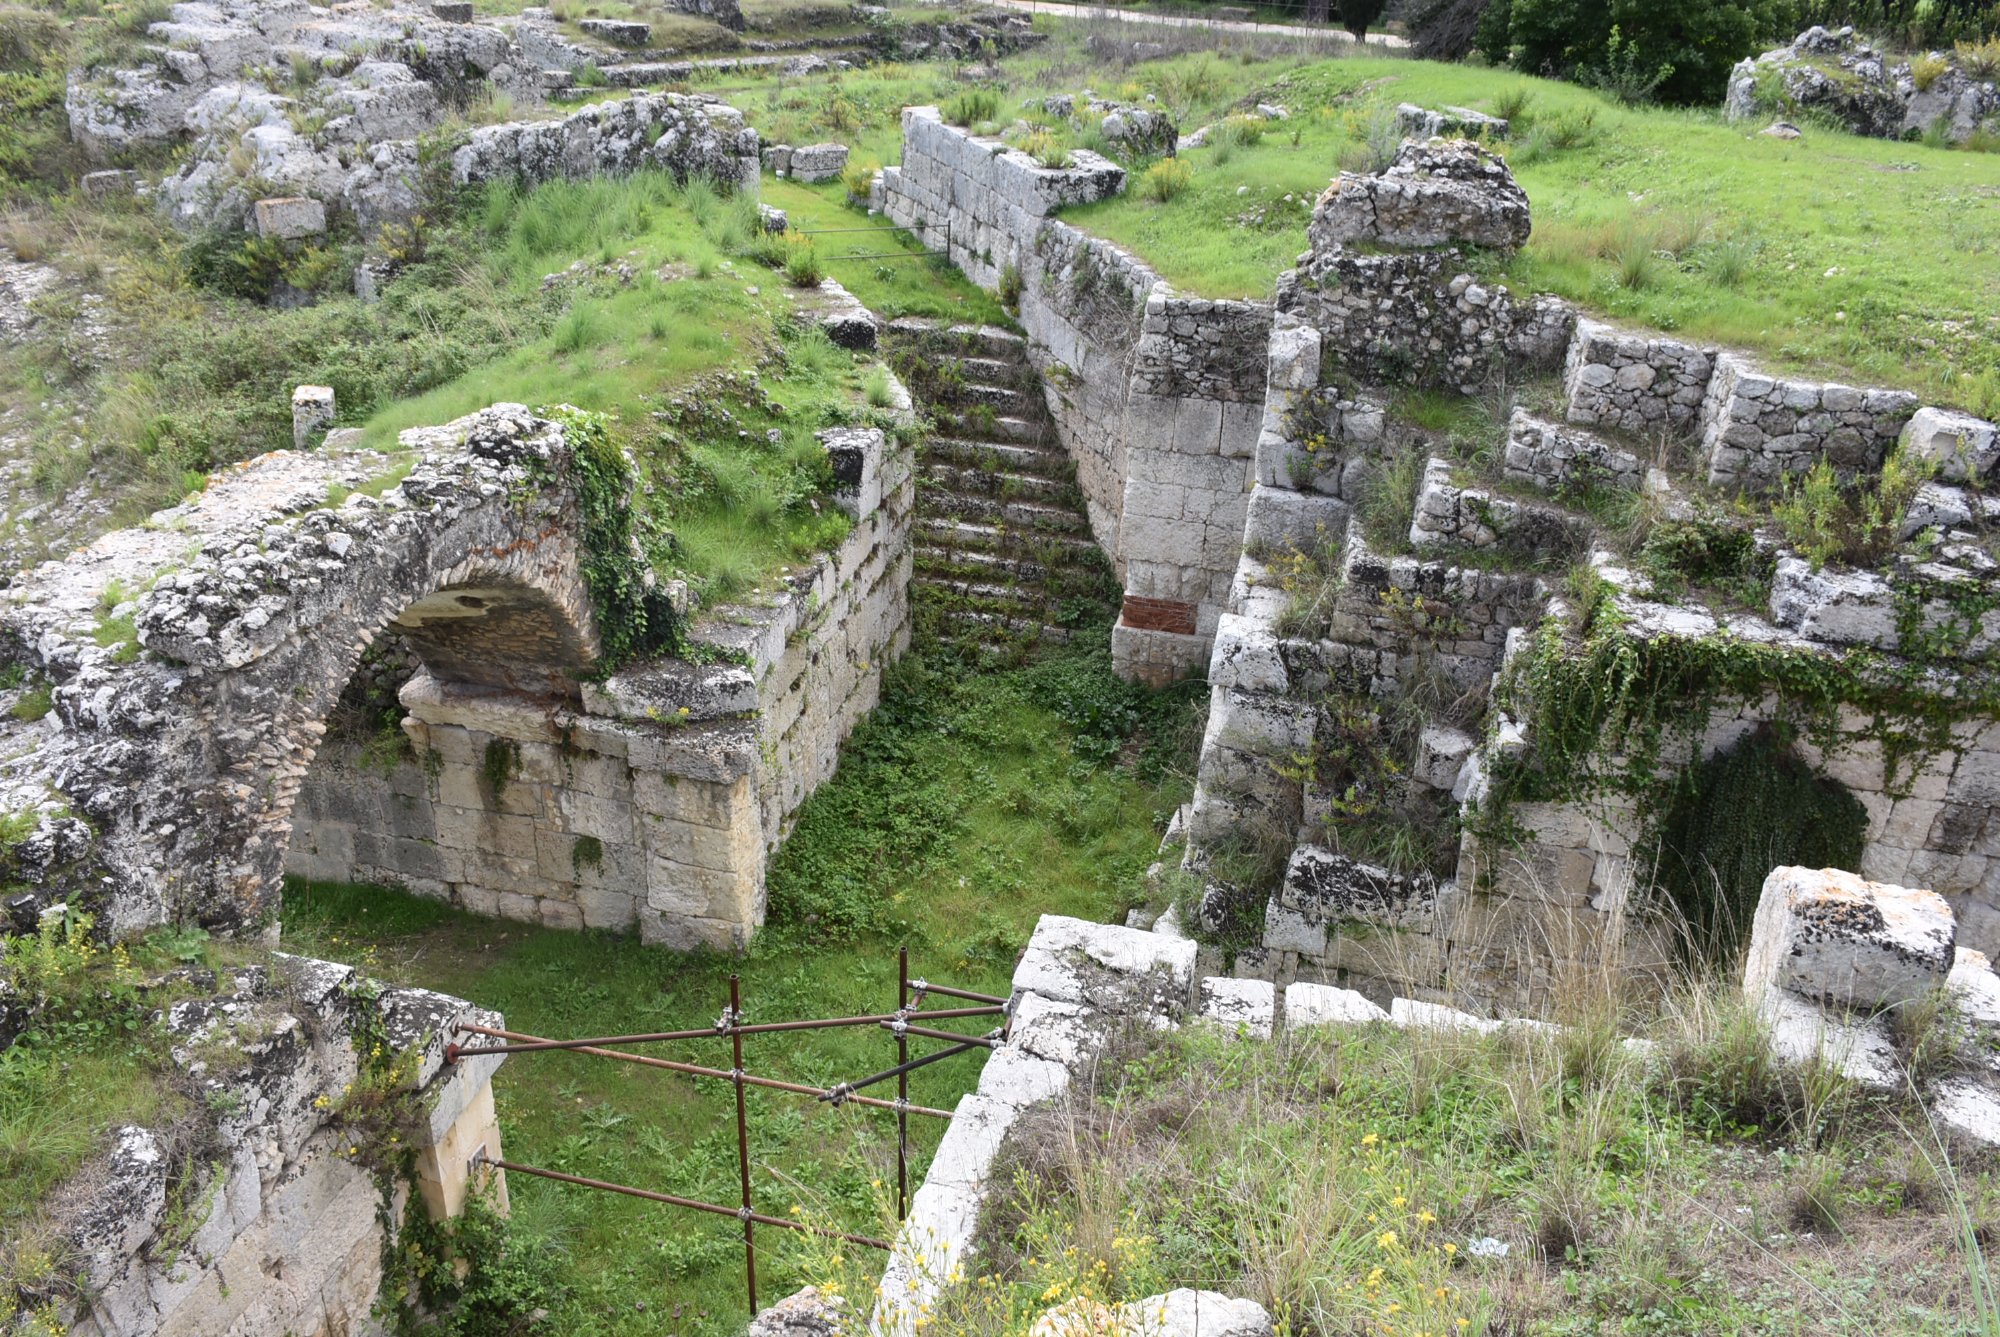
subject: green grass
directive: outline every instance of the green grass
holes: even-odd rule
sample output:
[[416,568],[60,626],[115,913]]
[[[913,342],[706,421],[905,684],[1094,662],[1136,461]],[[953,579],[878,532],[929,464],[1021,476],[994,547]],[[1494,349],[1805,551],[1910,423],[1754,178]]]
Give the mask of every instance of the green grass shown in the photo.
[[[766,177],[761,191],[764,202],[786,211],[793,230],[839,229],[817,240],[816,249],[821,267],[876,313],[886,319],[912,315],[1011,327],[1011,319],[993,296],[965,281],[955,270],[923,258],[885,258],[883,252],[919,257],[925,248],[922,242],[885,220],[845,204],[845,190],[838,182],[808,185]],[[870,257],[861,259],[841,258],[858,252]]]
[[[1487,107],[1515,90],[1530,90],[1529,118],[1509,151],[1536,213],[1533,239],[1518,258],[1490,269],[1517,291],[1552,291],[1622,320],[1753,351],[1776,366],[1897,387],[1989,414],[2000,408],[2000,157],[1860,138],[1814,128],[1797,142],[1769,139],[1708,113],[1629,108],[1578,87],[1473,67],[1372,58],[1250,64],[1188,58],[1135,69],[1132,77],[1163,96],[1192,83],[1208,94],[1187,104],[1205,118],[1238,96],[1284,102],[1294,115],[1253,146],[1190,151],[1193,185],[1164,205],[1134,194],[1065,213],[1067,221],[1133,249],[1178,287],[1208,297],[1260,297],[1303,249],[1310,205],[1363,136],[1370,100]],[[1584,142],[1568,149],[1549,148],[1547,128],[1587,110],[1595,117]]]
[[[186,965],[219,969],[265,955],[261,949],[211,943],[204,934],[158,930],[144,939],[111,949],[89,941],[89,916],[81,916],[34,936],[9,938],[0,954],[0,978],[7,983],[20,1031],[0,1053],[0,1241],[0,1313],[11,1313],[11,1281],[47,1280],[52,1240],[42,1218],[50,1193],[110,1146],[113,1130],[131,1123],[163,1130],[199,1115],[190,1087],[169,1057],[169,1038],[160,1022],[161,1009],[199,992],[193,980],[159,981],[165,970]],[[0,844],[20,835],[12,821]]]
[[[968,676],[949,663],[908,662],[894,673],[883,704],[855,733],[836,776],[808,802],[770,874],[771,922],[745,958],[676,955],[613,936],[562,932],[474,917],[388,890],[291,886],[285,902],[286,948],[358,963],[387,977],[445,990],[505,1011],[510,1027],[558,1037],[704,1025],[723,1009],[729,973],[740,972],[750,1020],[842,1015],[894,1006],[896,944],[910,945],[913,970],[937,981],[1004,995],[1015,955],[1041,912],[1108,918],[1135,902],[1164,817],[1187,790],[1188,692],[1153,698],[1114,679],[1101,648],[1010,672]],[[511,1159],[725,1203],[736,1195],[732,1098],[727,1086],[561,1053],[510,1059],[495,1079],[506,1149]],[[560,1237],[573,1287],[551,1322],[556,1331],[612,1337],[652,1337],[678,1305],[680,1334],[739,1334],[745,1320],[735,1223],[517,1176],[508,1185],[522,1230]],[[878,1235],[893,1228],[893,1118],[776,1093],[750,1095],[755,1197],[761,1209]],[[878,1030],[842,1030],[746,1040],[749,1070],[821,1086],[892,1064],[895,1046]],[[795,1288],[811,1251],[769,1229],[759,1234],[760,1287],[767,1301]],[[977,1056],[913,1073],[912,1100],[947,1109],[978,1080]],[[712,1042],[672,1046],[672,1056],[727,1068],[728,1047]],[[919,1118],[915,1176],[919,1177],[940,1129]],[[1134,763],[1115,762],[1122,739],[1151,739]]]
[[1054,1107],[1029,1112],[1002,1152],[969,1283],[939,1302],[938,1330],[964,1337],[1014,1337],[1056,1298],[1119,1302],[1187,1285],[1215,1288],[1265,1304],[1283,1333],[1640,1335],[1651,1337],[1945,1334],[1991,1331],[1978,1294],[1992,1291],[1984,1247],[1997,1203],[1990,1155],[1954,1160],[1928,1133],[1921,1109],[1865,1095],[1820,1071],[1785,1067],[1763,1056],[1764,1037],[1734,989],[1718,984],[1666,1002],[1653,1066],[1623,1048],[1604,1018],[1558,1038],[1400,1032],[1384,1026],[1320,1028],[1257,1045],[1201,1028],[1132,1038]]

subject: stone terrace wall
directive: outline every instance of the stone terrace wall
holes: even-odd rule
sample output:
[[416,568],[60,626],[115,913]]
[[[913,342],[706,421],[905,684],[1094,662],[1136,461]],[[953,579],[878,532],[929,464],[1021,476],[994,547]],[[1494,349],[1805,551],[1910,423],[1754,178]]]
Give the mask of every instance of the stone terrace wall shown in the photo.
[[1126,675],[1164,682],[1204,663],[1225,603],[1241,537],[1265,379],[1262,348],[1270,314],[1262,304],[1198,299],[1175,293],[1141,262],[1048,216],[1061,206],[1103,198],[1123,187],[1123,171],[1092,154],[1075,153],[1070,168],[1045,169],[1025,154],[945,125],[932,108],[912,108],[904,114],[904,160],[883,173],[881,202],[890,219],[941,245],[973,280],[993,286],[1010,269],[1021,279],[1020,317],[1062,441],[1075,459],[1095,534],[1125,581],[1126,605],[1113,634],[1114,660]]
[[[227,1333],[367,1334],[383,1331],[371,1311],[381,1282],[386,1233],[403,1220],[406,1185],[386,1197],[338,1119],[340,1097],[357,1076],[357,1047],[380,1039],[395,1052],[415,1050],[414,1088],[423,1111],[415,1188],[433,1219],[457,1215],[474,1189],[468,1165],[476,1150],[502,1155],[490,1080],[502,1057],[443,1064],[443,1049],[459,1019],[503,1027],[500,1015],[424,989],[373,987],[346,966],[278,954],[272,965],[239,969],[217,997],[175,1004],[167,1016],[177,1062],[197,1081],[218,1116],[209,1181],[177,1192],[189,1217],[177,1220],[168,1209],[173,1130],[124,1127],[106,1161],[80,1178],[95,1187],[67,1211],[63,1231],[84,1269],[80,1297],[59,1307],[73,1337],[213,1337]],[[505,1207],[505,1177],[497,1175],[492,1189]]]
[[368,769],[351,743],[328,755],[311,771],[297,807],[287,871],[313,880],[397,883],[477,912],[561,927],[637,931],[648,944],[740,950],[763,919],[765,863],[806,797],[834,771],[840,743],[878,699],[882,671],[908,645],[909,526],[915,497],[911,451],[890,445],[879,431],[843,429],[836,444],[861,456],[852,502],[859,521],[839,549],[791,580],[787,593],[766,605],[721,608],[689,633],[720,661],[702,666],[677,660],[634,667],[584,689],[580,708],[553,708],[543,698],[451,685],[421,674],[401,692],[415,756],[384,773]]

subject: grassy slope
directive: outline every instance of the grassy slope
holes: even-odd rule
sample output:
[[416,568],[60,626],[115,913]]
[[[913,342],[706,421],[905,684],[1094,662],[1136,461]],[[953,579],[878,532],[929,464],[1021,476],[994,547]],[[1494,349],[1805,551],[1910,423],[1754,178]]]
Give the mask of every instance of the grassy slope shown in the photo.
[[1129,1299],[1191,1284],[1258,1298],[1289,1333],[1697,1337],[1991,1333],[1991,1266],[1982,1247],[1996,1203],[1990,1153],[1955,1157],[1927,1134],[1921,1110],[1772,1062],[1735,989],[1676,997],[1654,1032],[1660,1062],[1649,1068],[1600,1020],[1556,1040],[1349,1027],[1290,1034],[1267,1046],[1194,1030],[1134,1042],[1056,1109],[1033,1112],[1014,1134],[985,1223],[978,1282],[944,1303],[939,1329],[963,1337],[1012,1337],[1052,1298]]
[[[286,945],[462,995],[504,1011],[513,1028],[564,1036],[704,1025],[723,1009],[729,973],[739,971],[751,1020],[841,1015],[893,1006],[896,943],[911,945],[913,972],[967,988],[1005,994],[1013,955],[1041,912],[1108,918],[1135,900],[1163,818],[1185,791],[1183,777],[1105,760],[1115,741],[1085,703],[1134,698],[1111,679],[1102,650],[1050,666],[962,679],[950,666],[907,666],[846,751],[839,774],[808,803],[771,876],[773,923],[745,959],[673,955],[608,935],[559,932],[473,917],[384,890],[293,887],[286,900]],[[736,1191],[729,1088],[599,1060],[556,1054],[512,1059],[496,1078],[508,1154],[511,1158],[726,1203]],[[516,1176],[509,1189],[524,1228],[563,1237],[576,1291],[557,1315],[557,1330],[581,1334],[737,1334],[745,1320],[735,1223]],[[756,1202],[780,1215],[797,1203],[809,1218],[878,1235],[893,1228],[893,1119],[770,1092],[750,1098]],[[818,1084],[857,1077],[893,1063],[894,1045],[878,1030],[848,1030],[747,1040],[750,1071]],[[947,1108],[978,1080],[977,1056],[934,1065],[912,1076],[913,1100]],[[760,1236],[760,1282],[767,1301],[800,1284],[797,1242]],[[727,1067],[727,1047],[713,1042],[672,1046],[672,1056]],[[1135,707],[1167,736],[1178,717],[1166,702]],[[914,1119],[920,1172],[940,1130]],[[1057,712],[1091,721],[1082,735]],[[676,1328],[658,1323],[684,1306]]]
[[[1484,107],[1509,90],[1531,90],[1530,114],[1538,125],[1588,110],[1596,120],[1591,143],[1526,162],[1516,146],[1516,173],[1534,205],[1537,230],[1524,254],[1499,272],[1521,290],[1553,290],[1593,309],[1665,330],[1744,347],[1780,364],[1894,386],[1991,413],[2000,404],[2000,157],[1864,139],[1811,128],[1801,141],[1775,141],[1701,113],[1630,109],[1573,86],[1478,68],[1358,57],[1322,62],[1276,80],[1277,71],[1214,62],[1213,79],[1226,93],[1274,95],[1294,111],[1295,121],[1217,165],[1215,149],[1191,152],[1196,186],[1164,206],[1128,196],[1068,214],[1070,221],[1132,248],[1183,289],[1211,296],[1261,296],[1303,248],[1307,208],[1363,131],[1363,99]],[[1636,237],[1642,249],[1672,251],[1636,289],[1620,282],[1620,255]],[[1133,70],[1145,86],[1167,94],[1195,60]],[[1747,254],[1748,266],[1733,286],[1718,279],[1712,253],[1723,243]],[[1270,225],[1244,227],[1241,217],[1290,193],[1296,198]]]

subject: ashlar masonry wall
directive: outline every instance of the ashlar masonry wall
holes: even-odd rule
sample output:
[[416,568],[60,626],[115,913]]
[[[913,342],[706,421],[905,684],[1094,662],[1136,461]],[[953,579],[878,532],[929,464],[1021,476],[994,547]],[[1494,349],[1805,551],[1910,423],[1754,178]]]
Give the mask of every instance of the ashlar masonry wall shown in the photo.
[[644,941],[677,948],[741,949],[765,917],[765,864],[806,797],[834,771],[840,743],[879,698],[882,670],[908,646],[909,529],[914,502],[913,453],[875,429],[843,429],[823,435],[853,481],[844,499],[858,519],[840,548],[788,580],[784,593],[765,603],[719,608],[689,631],[703,662],[672,660],[633,666],[603,682],[585,684],[579,704],[416,677],[401,692],[413,757],[372,771],[353,743],[329,749],[307,778],[297,806],[287,872],[313,880],[392,883],[483,913],[559,927],[637,931]]
[[1105,198],[1123,188],[1123,170],[1091,153],[1076,152],[1069,167],[1046,169],[1022,152],[944,124],[934,107],[905,110],[903,163],[883,171],[880,201],[889,218],[942,246],[973,281],[996,286],[1011,272],[1020,282],[1019,313],[1060,439],[1075,461],[1095,535],[1125,582],[1126,603],[1113,633],[1114,662],[1125,675],[1161,683],[1199,668],[1207,659],[1240,549],[1264,389],[1263,348],[1271,314],[1263,303],[1200,299],[1177,293],[1140,260],[1049,216],[1063,206]]

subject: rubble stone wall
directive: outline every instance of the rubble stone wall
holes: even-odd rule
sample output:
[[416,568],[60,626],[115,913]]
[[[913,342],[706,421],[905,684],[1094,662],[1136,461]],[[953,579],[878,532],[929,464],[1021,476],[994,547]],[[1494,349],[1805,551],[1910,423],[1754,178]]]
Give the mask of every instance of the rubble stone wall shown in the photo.
[[840,743],[879,698],[882,671],[908,644],[909,525],[915,500],[912,454],[872,430],[842,435],[867,437],[863,479],[854,489],[859,520],[847,539],[769,604],[721,609],[690,633],[720,661],[705,665],[675,661],[634,668],[585,689],[574,706],[418,675],[401,693],[414,755],[385,772],[369,768],[349,742],[315,764],[297,805],[287,871],[317,881],[397,883],[477,912],[559,927],[636,931],[648,944],[740,950],[764,919],[765,865],[802,802],[834,771]]
[[1133,256],[1049,217],[1059,207],[1107,197],[1123,187],[1123,171],[1095,155],[1077,152],[1065,169],[1044,168],[1027,155],[944,124],[934,108],[905,111],[903,163],[884,171],[881,198],[889,218],[943,247],[969,277],[990,287],[1011,273],[1020,282],[1020,318],[1062,442],[1075,460],[1095,535],[1125,581],[1127,604],[1113,635],[1114,660],[1126,675],[1163,682],[1198,667],[1207,657],[1240,549],[1265,381],[1263,347],[1270,311],[1259,303],[1202,300],[1176,293]]
[[1823,457],[1846,475],[1876,471],[1920,406],[1918,398],[1909,392],[1782,379],[1760,373],[1739,355],[1719,354],[1700,412],[1701,447],[1708,466],[1708,482],[1717,487],[1772,490],[1786,477],[1807,471]]
[[1603,322],[1580,316],[1564,362],[1563,385],[1570,422],[1614,429],[1637,435],[1692,435],[1700,424],[1702,407],[1715,363],[1715,351],[1660,336],[1623,332]]

